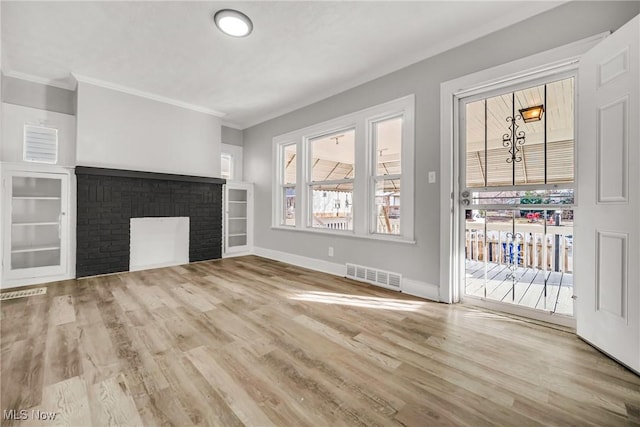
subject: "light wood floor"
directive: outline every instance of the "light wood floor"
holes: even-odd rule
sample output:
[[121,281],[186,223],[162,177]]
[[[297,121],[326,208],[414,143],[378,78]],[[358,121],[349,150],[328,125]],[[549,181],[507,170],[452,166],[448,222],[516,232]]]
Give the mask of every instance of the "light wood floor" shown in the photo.
[[[2,421],[2,425],[132,425],[294,426],[387,425],[426,426],[449,425],[489,426],[570,425],[616,426],[640,423],[640,379],[569,333],[459,305],[440,304],[255,257],[245,257],[51,284],[46,295],[1,302],[1,410],[28,410],[29,421]],[[57,413],[55,422],[35,422],[31,409]]]

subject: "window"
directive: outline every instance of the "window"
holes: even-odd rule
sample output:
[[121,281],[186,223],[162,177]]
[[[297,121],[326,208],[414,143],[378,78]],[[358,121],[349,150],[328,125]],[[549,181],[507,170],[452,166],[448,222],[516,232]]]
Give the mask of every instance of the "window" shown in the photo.
[[[342,234],[342,235],[404,241],[413,241],[413,196],[413,176],[414,134],[413,125],[414,97],[411,95],[400,99],[274,138],[275,167],[273,224],[275,228],[285,226],[294,230]],[[401,188],[404,195],[401,208]]]
[[282,147],[282,153],[283,175],[281,179],[282,184],[280,190],[282,197],[281,225],[295,226],[296,222],[296,183],[297,179],[296,144],[289,144]]
[[372,125],[373,149],[375,162],[374,166],[373,185],[375,189],[374,196],[374,221],[372,229],[373,233],[400,235],[400,202],[402,138],[402,116],[376,121]]
[[[571,186],[574,181],[574,77],[564,79],[501,94],[487,98],[468,102],[465,107],[466,161],[466,188],[490,188],[510,186],[544,185]],[[543,107],[543,115],[537,120],[524,122],[521,111],[534,106]]]
[[226,153],[221,153],[221,177],[225,179],[230,180],[234,179],[233,174],[233,155]]
[[315,228],[325,228],[337,230],[353,230],[353,224],[351,211],[353,197],[355,142],[355,129],[337,132],[327,135],[313,138],[308,141],[309,153],[308,157],[311,174],[309,182],[309,190],[311,206],[310,210],[311,214],[310,225]]

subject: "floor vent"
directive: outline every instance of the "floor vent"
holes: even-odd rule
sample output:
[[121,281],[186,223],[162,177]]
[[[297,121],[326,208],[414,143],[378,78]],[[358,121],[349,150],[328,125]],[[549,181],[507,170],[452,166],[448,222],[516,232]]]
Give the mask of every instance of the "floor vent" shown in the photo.
[[46,286],[41,288],[36,288],[18,291],[6,292],[0,294],[0,301],[8,300],[18,298],[33,296],[46,294],[47,290]]
[[402,278],[401,274],[376,269],[352,264],[346,264],[346,276],[349,278],[396,290],[400,290]]

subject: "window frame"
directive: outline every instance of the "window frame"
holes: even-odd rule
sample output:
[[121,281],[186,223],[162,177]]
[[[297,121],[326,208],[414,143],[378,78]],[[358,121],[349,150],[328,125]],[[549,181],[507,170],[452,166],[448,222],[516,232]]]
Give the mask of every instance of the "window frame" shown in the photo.
[[[297,227],[299,219],[299,213],[297,207],[299,206],[298,193],[299,176],[298,163],[299,163],[298,144],[294,141],[290,141],[279,144],[277,148],[278,163],[278,172],[279,170],[278,183],[277,199],[278,201],[277,206],[280,206],[279,216],[280,220],[279,221],[278,226],[285,227],[289,229]],[[295,183],[287,183],[285,178],[286,170],[285,162],[286,162],[285,156],[286,148],[293,145],[296,146],[296,176]],[[287,225],[285,212],[286,206],[286,200],[285,192],[287,188],[292,188],[295,190],[296,200],[296,209],[294,217],[294,225]]]
[[[335,185],[351,183],[353,186],[353,191],[355,191],[355,181],[356,173],[354,173],[354,178],[348,178],[336,180],[313,181],[313,151],[312,146],[313,140],[335,134],[353,131],[355,136],[356,130],[355,126],[332,130],[334,131],[323,133],[317,135],[304,136],[304,144],[306,148],[306,155],[303,160],[306,164],[307,175],[305,177],[305,189],[307,197],[307,205],[306,227],[311,229],[325,231],[320,227],[313,227],[313,187],[320,185]],[[339,233],[353,233],[353,226],[351,230],[333,230]],[[354,171],[357,170],[354,159]],[[354,157],[355,155],[355,143],[354,145]],[[353,216],[353,207],[352,209],[352,218]]]
[[[225,179],[228,180],[234,180],[234,157],[231,153],[225,152],[221,152],[220,158],[221,160],[221,167],[220,176]],[[227,159],[229,163],[229,176],[230,177],[226,178],[222,175],[222,161],[224,160]]]
[[[304,128],[274,137],[273,142],[272,223],[272,229],[278,229],[409,243],[414,243],[414,179],[415,126],[414,122],[415,96],[411,94],[391,101]],[[319,137],[351,129],[355,129],[355,153],[354,168],[356,172],[352,181],[353,185],[352,210],[353,230],[337,230],[312,227],[312,202],[311,197],[312,187],[319,183],[311,181],[310,140]],[[400,234],[374,233],[375,219],[375,179],[390,179],[376,176],[377,172],[375,165],[375,144],[373,132],[375,122],[402,116],[401,170],[400,179],[402,192],[400,222]],[[284,194],[282,189],[284,184],[284,147],[296,144],[296,216],[295,226],[284,225]]]
[[[403,183],[402,175],[404,155],[403,155],[405,148],[402,143],[405,139],[404,131],[405,125],[405,114],[393,114],[375,118],[371,118],[367,122],[370,137],[369,148],[371,158],[370,171],[371,169],[369,203],[370,221],[370,226],[369,233],[382,236],[393,236],[402,235],[404,218],[402,205],[403,201],[402,193]],[[377,159],[376,154],[378,150],[378,142],[376,136],[376,124],[389,120],[397,119],[395,118],[402,118],[402,128],[403,134],[401,140],[401,161],[400,159],[401,170],[400,174],[378,175]],[[377,231],[377,224],[378,218],[376,202],[376,188],[378,183],[387,180],[400,180],[401,201],[400,210],[400,234],[388,233],[382,233]]]

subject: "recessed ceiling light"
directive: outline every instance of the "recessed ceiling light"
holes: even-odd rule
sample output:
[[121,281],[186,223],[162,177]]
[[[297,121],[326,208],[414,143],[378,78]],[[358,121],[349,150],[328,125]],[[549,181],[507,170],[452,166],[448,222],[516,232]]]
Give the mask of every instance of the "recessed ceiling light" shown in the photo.
[[253,29],[252,21],[244,14],[238,11],[230,9],[223,9],[215,13],[214,18],[215,23],[219,30],[228,35],[236,37],[244,37],[250,34]]

